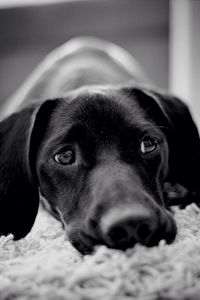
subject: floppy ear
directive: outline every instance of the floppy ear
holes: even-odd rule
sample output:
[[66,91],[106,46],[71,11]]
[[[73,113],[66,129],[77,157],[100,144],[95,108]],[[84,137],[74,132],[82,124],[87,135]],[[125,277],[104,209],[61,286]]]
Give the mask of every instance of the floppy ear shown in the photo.
[[45,102],[41,106],[37,105],[33,105],[11,115],[0,123],[0,235],[5,235],[12,233],[15,239],[19,239],[25,236],[30,231],[35,219],[38,210],[39,200],[39,192],[36,178],[32,171],[33,163],[32,155],[36,149],[38,143],[45,131],[45,119],[48,114],[49,117],[53,102],[49,105]]
[[[165,94],[162,92],[153,91],[147,88],[132,88],[132,92],[131,92],[145,112],[164,133],[167,139],[169,147],[169,166],[168,175],[166,179],[167,184],[166,191],[165,191],[168,197],[168,205],[175,205],[180,204],[182,207],[192,202],[200,203],[200,181],[199,177],[200,167],[200,140],[198,131],[187,105],[179,99],[169,94]],[[169,193],[173,197],[169,197]]]
[[189,109],[185,103],[179,99],[171,95],[157,92],[153,92],[156,98],[163,110],[169,121],[170,127],[171,127],[169,139],[169,178],[171,182],[179,183],[188,189],[188,190],[196,192],[200,191],[200,180],[199,176],[200,168],[200,140],[198,131],[196,126],[193,120]]

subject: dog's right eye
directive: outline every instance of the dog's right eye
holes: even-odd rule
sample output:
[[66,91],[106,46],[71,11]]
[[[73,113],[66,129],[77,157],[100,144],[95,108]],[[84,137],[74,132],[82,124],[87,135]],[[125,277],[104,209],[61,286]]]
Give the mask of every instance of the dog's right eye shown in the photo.
[[159,144],[159,142],[158,138],[150,136],[147,136],[143,138],[141,145],[141,151],[143,154],[147,154],[152,152],[156,150]]
[[66,149],[58,153],[54,156],[54,160],[59,164],[64,165],[72,165],[75,161],[75,152],[71,149]]

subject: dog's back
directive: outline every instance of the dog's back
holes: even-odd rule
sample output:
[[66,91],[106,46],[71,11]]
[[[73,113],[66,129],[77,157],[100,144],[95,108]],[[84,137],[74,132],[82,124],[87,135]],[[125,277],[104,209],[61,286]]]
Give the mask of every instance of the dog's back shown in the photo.
[[46,57],[14,95],[7,101],[5,107],[1,108],[0,120],[12,113],[19,107],[27,105],[27,102],[38,101],[54,98],[60,96],[73,89],[83,86],[101,84],[119,84],[126,83],[129,81],[145,82],[145,78],[138,64],[130,54],[120,47],[104,40],[88,37],[77,37],[66,43],[52,52]]

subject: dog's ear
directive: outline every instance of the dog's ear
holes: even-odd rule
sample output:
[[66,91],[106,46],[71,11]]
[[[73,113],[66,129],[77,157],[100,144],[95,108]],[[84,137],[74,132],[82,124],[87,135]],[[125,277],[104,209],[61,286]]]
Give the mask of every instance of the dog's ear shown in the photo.
[[198,131],[187,105],[179,99],[171,95],[159,91],[155,91],[145,87],[140,88],[134,87],[125,87],[125,91],[135,99],[148,117],[163,131],[167,138],[169,146],[169,169],[168,180],[173,184],[179,183],[191,191],[199,191],[200,189],[199,181],[200,159],[200,140]]
[[38,210],[39,200],[39,194],[37,180],[32,170],[34,157],[34,152],[46,129],[46,122],[55,106],[55,101],[51,100],[45,102],[41,105],[33,105],[11,115],[0,123],[0,235],[5,235],[12,233],[15,239],[23,238],[30,230],[34,222]]
[[158,92],[153,92],[152,94],[161,107],[168,119],[170,128],[169,147],[170,145],[169,160],[169,176],[172,182],[177,182],[188,188],[189,190],[194,191],[200,190],[199,180],[200,160],[200,140],[198,130],[194,122],[189,109],[187,105],[181,100],[171,95]]
[[[169,146],[169,171],[168,180],[173,183],[179,183],[187,188],[191,191],[196,191],[200,190],[199,180],[200,160],[200,141],[199,134],[188,107],[183,101],[171,95],[160,92],[144,89],[144,93],[149,97],[149,103],[152,108],[147,108],[146,112],[151,114],[156,121],[157,124],[162,127],[162,117],[167,129],[166,134]],[[148,100],[146,98],[146,104],[145,104],[145,100],[142,105],[148,105],[147,104]]]
[[[173,192],[174,196],[169,198],[169,205],[178,205],[185,206],[192,202],[200,203],[200,186],[199,181],[200,159],[200,140],[198,130],[194,122],[188,107],[183,101],[172,95],[159,91],[152,90],[145,87],[139,88],[135,87],[130,90],[130,86],[126,91],[131,91],[131,95],[136,99],[138,103],[143,109],[145,113],[164,133],[167,139],[169,149],[168,176],[165,181],[172,187],[171,191]],[[182,190],[186,191],[184,196],[180,195],[183,193],[174,193],[174,187],[177,191],[177,186],[181,186]]]

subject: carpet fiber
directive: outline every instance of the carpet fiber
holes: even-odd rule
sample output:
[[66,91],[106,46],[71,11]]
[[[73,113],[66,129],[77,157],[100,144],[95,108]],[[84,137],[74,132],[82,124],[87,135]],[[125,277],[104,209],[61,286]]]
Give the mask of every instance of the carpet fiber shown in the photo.
[[0,300],[24,299],[73,300],[79,299],[88,300],[93,299],[98,300],[102,299],[106,300],[115,299],[122,300],[139,299],[143,300],[160,299],[168,300],[173,299],[200,299],[200,211],[194,203],[183,210],[175,209],[175,216],[178,226],[178,235],[174,244],[166,245],[162,240],[158,247],[148,248],[139,245],[124,252],[108,249],[103,246],[97,248],[94,254],[83,257],[74,249],[66,239],[59,223],[49,216],[44,211],[40,211],[32,231],[26,238],[14,243],[11,235],[0,238]]

